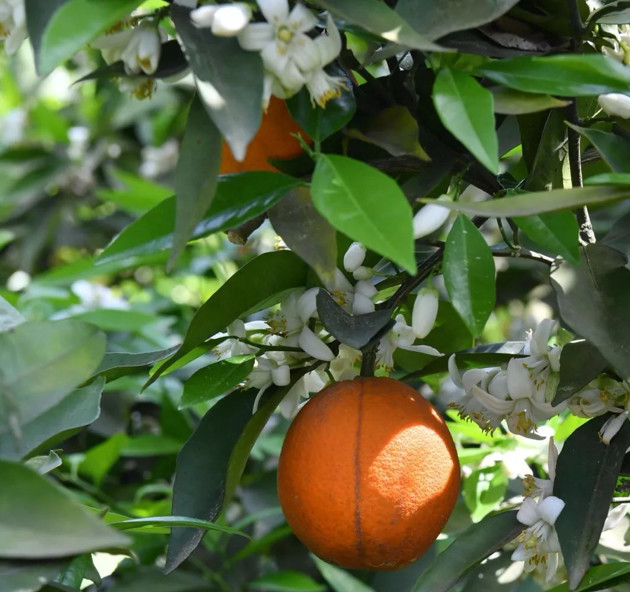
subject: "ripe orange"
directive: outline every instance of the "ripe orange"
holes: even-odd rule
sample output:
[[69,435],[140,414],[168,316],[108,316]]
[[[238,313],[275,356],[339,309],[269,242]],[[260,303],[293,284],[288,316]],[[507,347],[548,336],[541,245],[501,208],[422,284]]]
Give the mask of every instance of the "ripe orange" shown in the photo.
[[268,162],[268,158],[281,159],[288,159],[296,157],[302,152],[299,142],[290,134],[301,133],[304,139],[309,139],[292,117],[286,105],[285,101],[272,96],[266,112],[263,116],[260,128],[248,147],[245,159],[241,162],[236,161],[228,145],[224,142],[222,147],[221,174],[258,170],[278,171]]
[[313,552],[325,560],[347,568],[381,570],[396,569],[411,563],[424,553],[435,540],[451,513],[459,493],[460,473],[455,445],[443,420],[433,406],[409,386],[391,378],[359,378],[333,384],[314,396],[299,412],[289,429],[281,453],[278,469],[278,493],[286,519],[298,538]]

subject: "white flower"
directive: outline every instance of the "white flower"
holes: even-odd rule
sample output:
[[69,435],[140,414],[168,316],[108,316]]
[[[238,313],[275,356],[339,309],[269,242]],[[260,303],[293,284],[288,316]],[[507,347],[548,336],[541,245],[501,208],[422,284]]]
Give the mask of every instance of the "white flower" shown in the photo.
[[306,374],[295,382],[280,404],[280,413],[287,419],[292,419],[298,413],[302,399],[308,398],[309,394],[318,392],[324,388],[328,382],[328,377],[322,369],[316,369]]
[[102,57],[107,64],[111,64],[122,59],[122,54],[129,43],[133,35],[133,29],[126,29],[118,31],[104,34],[91,42],[90,45],[95,48],[101,50]]
[[161,37],[156,26],[148,23],[143,23],[132,30],[132,34],[120,57],[124,63],[127,74],[138,74],[143,71],[147,75],[154,73],[157,68],[161,52]]
[[599,433],[601,440],[604,444],[609,445],[612,439],[619,431],[622,427],[624,423],[628,420],[629,410],[627,409],[619,414],[608,419],[602,427]]
[[618,93],[610,93],[608,94],[600,95],[598,98],[598,102],[601,108],[609,115],[619,117],[626,119],[630,118],[630,96]]
[[268,388],[273,384],[277,386],[287,386],[290,382],[290,370],[287,365],[271,359],[266,355],[258,357],[255,361],[254,368],[247,378],[246,385],[250,388],[258,388],[259,390],[254,402],[253,410],[254,414],[258,409],[261,398]]
[[254,353],[255,349],[251,346],[239,340],[247,337],[247,327],[241,319],[237,319],[227,326],[227,333],[213,336],[217,338],[228,336],[228,338],[221,342],[214,348],[214,352],[218,359],[221,360],[236,356]]
[[124,310],[129,309],[129,303],[125,300],[115,295],[109,287],[90,282],[86,280],[78,280],[71,285],[71,291],[81,300],[81,304],[86,310],[95,309],[103,309],[101,308]]
[[593,382],[586,388],[572,396],[568,401],[568,406],[572,413],[580,417],[589,418],[599,416],[609,412],[622,413],[628,400],[628,390],[621,384],[611,379],[600,379]]
[[155,90],[156,84],[155,79],[147,77],[126,77],[119,80],[118,85],[121,91],[128,92],[137,99],[140,100],[150,98]]
[[0,41],[5,41],[5,51],[9,56],[15,53],[27,36],[25,9],[24,0],[0,0]]
[[435,204],[428,204],[424,206],[414,215],[413,222],[414,237],[418,239],[431,234],[440,228],[447,220],[450,214],[450,210],[442,206]]
[[209,27],[214,35],[226,37],[232,37],[237,35],[248,25],[252,15],[250,7],[246,4],[241,2],[221,5],[204,5],[191,12],[191,20],[196,27]]
[[360,371],[358,364],[361,359],[361,352],[345,344],[340,344],[338,355],[330,364],[330,372],[336,381],[351,380],[357,377]]
[[345,252],[343,260],[344,269],[348,272],[353,273],[362,265],[365,259],[367,250],[365,246],[358,242],[353,242]]
[[438,311],[439,301],[437,291],[431,288],[424,288],[418,294],[414,303],[412,314],[412,326],[414,333],[417,338],[422,339],[426,337],[434,326]]
[[519,545],[511,556],[512,560],[525,562],[524,568],[527,573],[534,570],[540,565],[546,567],[545,581],[549,581],[556,572],[559,563],[560,545],[554,524],[565,505],[564,501],[554,496],[549,496],[537,502],[531,498],[526,498],[517,514],[517,519],[528,527],[518,536]]

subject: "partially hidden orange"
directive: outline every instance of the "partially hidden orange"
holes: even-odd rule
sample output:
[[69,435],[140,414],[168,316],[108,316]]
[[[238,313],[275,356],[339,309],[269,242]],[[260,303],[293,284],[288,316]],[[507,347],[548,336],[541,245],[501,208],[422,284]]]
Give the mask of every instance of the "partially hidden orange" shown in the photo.
[[257,170],[278,171],[275,167],[268,162],[268,158],[277,159],[290,159],[301,155],[302,149],[297,139],[290,134],[300,133],[304,139],[308,141],[308,136],[295,121],[291,115],[284,100],[272,96],[267,109],[263,116],[260,128],[248,146],[245,158],[241,163],[235,159],[227,143],[223,141],[220,173],[224,174]]
[[315,395],[300,411],[290,426],[280,456],[278,470],[278,494],[286,519],[298,538],[314,553],[326,561],[348,568],[379,570],[397,569],[414,561],[429,548],[443,528],[453,509],[460,489],[460,470],[455,445],[445,423],[435,408],[411,387],[391,378],[372,377],[334,383]]

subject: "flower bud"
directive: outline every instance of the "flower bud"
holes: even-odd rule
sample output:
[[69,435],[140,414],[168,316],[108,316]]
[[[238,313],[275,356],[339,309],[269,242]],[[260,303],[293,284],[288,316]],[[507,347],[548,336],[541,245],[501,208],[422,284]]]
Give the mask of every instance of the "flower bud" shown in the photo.
[[290,382],[290,370],[288,365],[284,364],[271,369],[271,378],[273,383],[277,386],[287,386]]
[[369,313],[374,312],[375,308],[374,304],[370,298],[360,293],[355,293],[353,303],[352,310],[353,314],[365,314]]
[[362,281],[368,280],[374,275],[374,271],[372,268],[364,266],[360,266],[353,272],[353,276],[355,280]]
[[416,239],[424,237],[431,234],[441,227],[445,223],[449,216],[451,210],[433,203],[424,206],[416,213],[413,219],[413,224],[414,236]]
[[357,270],[362,264],[366,255],[366,248],[360,242],[353,242],[344,255],[343,263],[345,270],[351,273]]
[[414,303],[412,314],[412,327],[414,335],[418,338],[422,339],[428,335],[435,323],[438,311],[439,301],[437,291],[429,288],[425,288],[419,292]]
[[630,118],[630,96],[618,93],[609,93],[611,94],[599,95],[598,102],[600,106],[608,115],[620,117],[626,119]]

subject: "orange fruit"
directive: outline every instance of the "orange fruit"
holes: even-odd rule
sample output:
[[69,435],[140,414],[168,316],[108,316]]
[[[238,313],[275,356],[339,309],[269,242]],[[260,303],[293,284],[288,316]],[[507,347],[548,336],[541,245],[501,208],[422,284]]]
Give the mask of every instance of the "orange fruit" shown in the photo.
[[281,159],[290,159],[301,155],[302,149],[297,139],[290,134],[299,133],[308,140],[307,136],[292,117],[286,105],[285,101],[272,96],[267,109],[263,116],[261,125],[257,133],[249,144],[245,158],[242,162],[235,160],[227,143],[223,142],[220,173],[224,174],[257,170],[278,171],[268,162],[268,158]]
[[445,423],[435,408],[412,388],[394,379],[372,377],[334,383],[313,397],[300,411],[289,428],[280,456],[278,470],[278,494],[286,519],[298,538],[315,554],[327,561],[347,568],[381,570],[397,569],[414,561],[428,549],[441,531],[451,513],[459,493],[460,481],[459,463],[454,443]]

